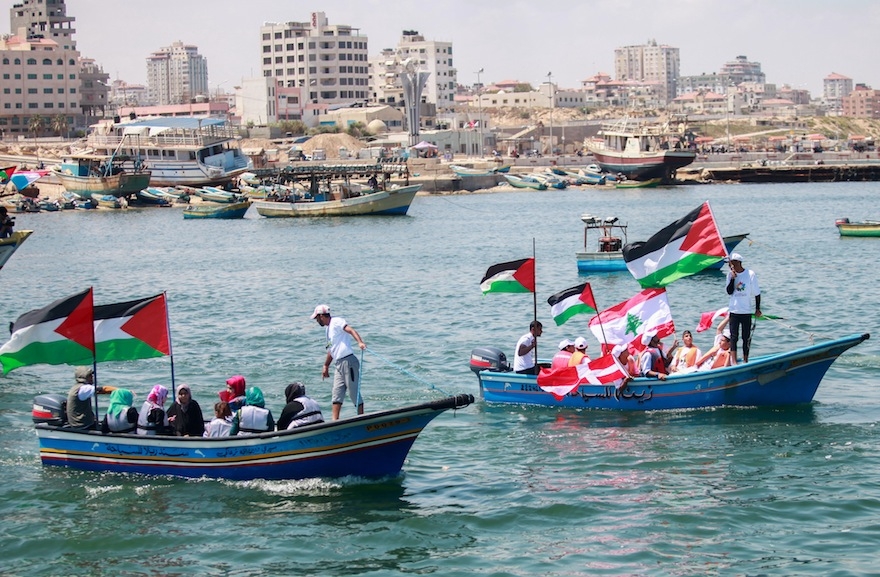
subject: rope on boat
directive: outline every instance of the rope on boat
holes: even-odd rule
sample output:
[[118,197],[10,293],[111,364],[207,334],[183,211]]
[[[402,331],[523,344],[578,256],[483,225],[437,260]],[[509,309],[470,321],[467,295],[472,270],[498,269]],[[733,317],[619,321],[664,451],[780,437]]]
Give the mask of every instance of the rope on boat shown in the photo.
[[[765,317],[766,320],[772,321],[786,328],[791,330],[795,330],[805,334],[808,338],[811,345],[815,344],[816,333],[802,329],[798,327],[785,323],[780,319],[776,319],[769,317]],[[828,339],[833,339],[829,335]]]
[[396,369],[400,372],[409,376],[415,380],[424,384],[430,388],[438,391],[447,396],[451,396],[449,393],[402,367],[387,359],[370,348],[367,348],[366,351],[375,356],[390,366]]

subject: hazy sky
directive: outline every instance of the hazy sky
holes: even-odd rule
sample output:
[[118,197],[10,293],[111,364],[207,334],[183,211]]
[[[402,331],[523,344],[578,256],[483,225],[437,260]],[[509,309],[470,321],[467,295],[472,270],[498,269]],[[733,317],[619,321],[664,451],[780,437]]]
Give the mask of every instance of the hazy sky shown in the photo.
[[[452,41],[459,83],[469,85],[477,81],[475,70],[484,69],[481,79],[485,84],[510,78],[537,84],[547,79],[548,71],[561,88],[577,88],[582,80],[600,71],[613,75],[613,55],[615,47],[643,44],[650,40],[680,48],[681,75],[717,72],[723,64],[741,54],[761,64],[768,82],[810,90],[814,97],[821,95],[822,80],[833,71],[880,89],[880,1],[872,0],[495,0],[322,0],[313,2],[272,0],[67,0],[67,14],[76,18],[76,42],[83,55],[95,59],[111,77],[142,84],[146,82],[146,56],[177,40],[196,45],[208,63],[210,87],[228,90],[243,78],[260,76],[260,25],[264,22],[308,21],[312,11],[325,11],[330,23],[357,26],[369,39],[370,56],[396,44],[403,30],[418,30],[427,40]],[[11,0],[5,0],[0,29],[8,31]]]

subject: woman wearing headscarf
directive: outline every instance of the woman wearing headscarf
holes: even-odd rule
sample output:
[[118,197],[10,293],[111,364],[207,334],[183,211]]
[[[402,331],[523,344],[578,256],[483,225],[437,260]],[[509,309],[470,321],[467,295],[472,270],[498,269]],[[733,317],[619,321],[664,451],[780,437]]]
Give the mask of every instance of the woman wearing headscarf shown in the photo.
[[266,409],[262,391],[258,387],[252,386],[247,389],[246,394],[246,405],[242,407],[237,411],[233,420],[233,434],[244,435],[271,431],[275,429],[275,422],[270,410]]
[[278,420],[277,425],[278,430],[292,429],[298,427],[309,424],[322,423],[323,419],[322,413],[317,402],[306,395],[305,386],[299,382],[295,382],[288,385],[285,390],[285,395],[287,402]]
[[133,393],[127,389],[118,388],[110,394],[108,409],[102,422],[102,433],[135,433],[139,415],[137,410],[132,406],[134,398]]
[[244,377],[240,375],[236,375],[226,380],[227,388],[218,393],[220,400],[228,403],[232,412],[236,411],[246,404],[246,396],[245,392],[246,386],[246,382]]
[[162,435],[167,434],[169,427],[168,419],[164,409],[164,404],[167,398],[168,391],[167,388],[161,385],[155,385],[152,389],[142,407],[139,415],[137,427],[137,434],[142,435]]
[[177,390],[177,397],[168,410],[168,419],[176,436],[203,436],[204,432],[204,419],[199,403],[193,399],[190,386],[186,384],[182,384]]

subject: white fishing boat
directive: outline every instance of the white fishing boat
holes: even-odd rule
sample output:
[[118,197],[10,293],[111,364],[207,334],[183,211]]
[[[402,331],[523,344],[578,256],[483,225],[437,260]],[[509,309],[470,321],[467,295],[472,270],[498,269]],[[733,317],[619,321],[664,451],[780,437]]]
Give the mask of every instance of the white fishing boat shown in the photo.
[[150,186],[202,186],[226,183],[241,174],[253,169],[252,163],[241,151],[236,130],[223,119],[216,118],[178,117],[127,120],[115,123],[106,119],[94,126],[87,139],[87,147],[92,155],[111,157],[123,155],[139,161],[139,165],[151,172]]

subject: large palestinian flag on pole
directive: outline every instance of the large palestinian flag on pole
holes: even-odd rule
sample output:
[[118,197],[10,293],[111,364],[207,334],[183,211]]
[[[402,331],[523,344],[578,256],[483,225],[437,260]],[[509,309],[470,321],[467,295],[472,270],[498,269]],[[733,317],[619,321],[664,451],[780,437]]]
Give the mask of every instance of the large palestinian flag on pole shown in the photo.
[[165,293],[151,297],[95,307],[94,320],[95,345],[97,362],[141,359],[171,355],[171,347]]
[[680,278],[694,274],[718,262],[728,255],[708,202],[705,202],[682,218],[665,227],[647,241],[630,243],[623,247],[622,251],[627,267],[643,288],[663,287]]
[[589,283],[583,283],[583,284],[564,290],[549,297],[547,301],[551,308],[551,313],[557,326],[562,325],[573,316],[579,314],[593,314],[597,312],[597,306]]
[[95,345],[93,327],[93,292],[91,288],[80,293],[55,301],[46,307],[28,312],[20,316],[11,327],[11,339],[0,348],[0,361],[4,374],[18,367],[39,364],[91,364],[94,357]]
[[518,293],[535,292],[535,258],[527,258],[493,265],[489,268],[481,281],[480,288],[484,294],[492,292]]
[[673,334],[675,329],[668,303],[666,290],[654,288],[644,290],[629,299],[602,311],[590,319],[589,326],[591,331],[601,343],[606,343],[603,347],[603,352],[608,352],[614,345],[623,344],[629,345],[631,350],[639,351],[643,349],[640,338],[646,331],[656,331],[659,339]]

